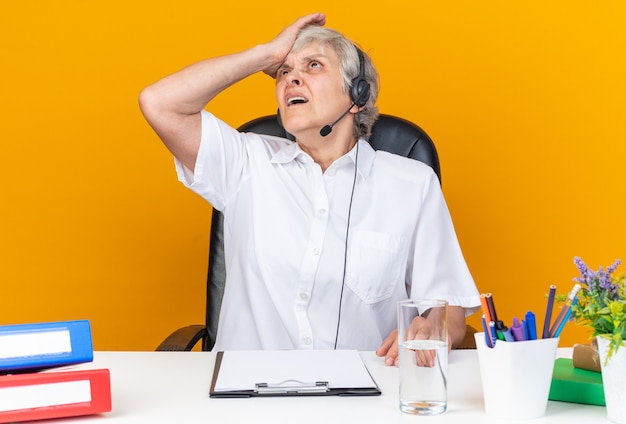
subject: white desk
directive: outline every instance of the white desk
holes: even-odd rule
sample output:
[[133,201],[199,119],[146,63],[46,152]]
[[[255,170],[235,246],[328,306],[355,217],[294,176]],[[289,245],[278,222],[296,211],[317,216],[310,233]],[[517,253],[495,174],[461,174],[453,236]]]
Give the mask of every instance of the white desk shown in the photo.
[[[96,352],[94,362],[89,367],[110,368],[111,376],[113,410],[106,414],[55,421],[77,423],[159,423],[178,424],[198,422],[203,423],[295,423],[299,424],[360,423],[426,422],[430,423],[494,423],[499,421],[487,417],[484,410],[478,362],[475,350],[460,350],[451,352],[449,370],[449,396],[448,411],[441,415],[430,417],[421,417],[404,414],[398,409],[398,368],[386,366],[373,352],[362,353],[365,363],[382,391],[382,396],[366,397],[313,397],[218,399],[209,398],[208,393],[213,370],[215,354],[208,352]],[[550,401],[545,416],[531,423],[607,423],[605,407]],[[557,351],[559,357],[571,357],[571,347]]]

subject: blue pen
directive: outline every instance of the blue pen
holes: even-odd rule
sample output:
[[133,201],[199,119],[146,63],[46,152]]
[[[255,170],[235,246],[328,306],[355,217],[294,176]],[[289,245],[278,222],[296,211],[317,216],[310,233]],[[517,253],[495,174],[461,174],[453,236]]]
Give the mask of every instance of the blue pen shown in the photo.
[[557,329],[553,337],[559,337],[559,336],[563,329],[570,316],[572,311],[571,307],[577,304],[578,298],[575,298],[566,312],[565,316],[561,323]]
[[536,322],[534,313],[532,311],[528,311],[525,316],[526,334],[527,340],[537,340]]
[[493,343],[492,347],[495,347],[497,339],[497,333],[496,326],[495,322],[491,321],[490,323],[489,321],[489,326],[491,334],[492,343]]
[[493,347],[491,341],[490,335],[490,331],[488,327],[486,321],[484,313],[482,316],[482,324],[484,332],[485,340],[487,347],[491,348]]

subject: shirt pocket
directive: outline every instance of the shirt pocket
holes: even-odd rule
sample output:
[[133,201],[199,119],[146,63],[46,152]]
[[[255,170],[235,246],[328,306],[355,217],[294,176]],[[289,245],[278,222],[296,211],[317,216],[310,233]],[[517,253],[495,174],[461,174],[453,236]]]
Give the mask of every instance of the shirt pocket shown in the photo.
[[352,234],[347,264],[346,275],[346,284],[365,304],[372,304],[390,298],[399,285],[404,286],[405,265],[407,238],[385,233],[368,231],[356,231]]

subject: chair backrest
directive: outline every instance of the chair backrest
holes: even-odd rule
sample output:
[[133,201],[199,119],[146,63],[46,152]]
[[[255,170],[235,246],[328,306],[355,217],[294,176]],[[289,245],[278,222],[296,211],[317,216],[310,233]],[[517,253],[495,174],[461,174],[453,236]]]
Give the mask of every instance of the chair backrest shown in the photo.
[[[418,126],[406,120],[394,116],[381,114],[374,125],[369,142],[374,149],[386,151],[421,161],[432,167],[441,182],[440,167],[437,151],[434,144],[428,135]],[[213,208],[210,241],[207,292],[206,326],[208,335],[204,348],[210,350],[214,347],[226,276],[224,252],[223,225],[223,214]],[[288,138],[289,136],[279,122],[276,115],[270,115],[253,120],[241,126],[238,131],[245,132],[251,132]]]

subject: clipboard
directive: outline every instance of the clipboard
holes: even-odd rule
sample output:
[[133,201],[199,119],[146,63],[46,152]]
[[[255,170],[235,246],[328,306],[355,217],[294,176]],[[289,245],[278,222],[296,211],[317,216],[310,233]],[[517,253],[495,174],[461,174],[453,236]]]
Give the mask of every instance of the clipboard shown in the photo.
[[381,391],[369,372],[358,352],[354,350],[282,350],[278,351],[257,350],[253,351],[223,351],[217,352],[216,360],[209,394],[211,398],[233,398],[291,396],[373,396],[380,395]]

